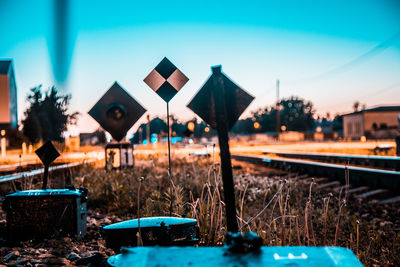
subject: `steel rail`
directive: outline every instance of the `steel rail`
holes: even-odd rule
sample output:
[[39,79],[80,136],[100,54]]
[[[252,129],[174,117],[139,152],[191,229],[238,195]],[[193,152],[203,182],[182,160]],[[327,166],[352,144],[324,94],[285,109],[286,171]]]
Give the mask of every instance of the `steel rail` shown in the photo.
[[270,151],[264,151],[263,154],[274,154],[278,156],[289,158],[307,159],[320,161],[325,162],[338,163],[369,166],[388,169],[400,171],[400,157],[390,156],[365,155],[330,153],[303,152],[298,152]]
[[[36,176],[44,173],[44,168],[28,171],[2,176],[0,178],[0,183],[6,182],[19,179],[24,179],[30,177]],[[53,166],[49,168],[49,172],[53,172],[51,171],[66,169],[79,166],[85,164],[89,164],[99,160],[97,159],[93,159],[86,161],[82,162],[68,163],[66,164]]]
[[257,155],[233,154],[232,158],[236,160],[262,164],[272,168],[283,169],[301,174],[307,173],[307,174],[321,177],[325,177],[340,181],[344,184],[346,183],[345,178],[345,171],[349,170],[349,183],[356,186],[367,186],[371,188],[385,188],[396,193],[400,193],[400,172],[387,170],[350,166],[346,166],[338,164],[315,162],[306,160],[290,159],[263,156]]

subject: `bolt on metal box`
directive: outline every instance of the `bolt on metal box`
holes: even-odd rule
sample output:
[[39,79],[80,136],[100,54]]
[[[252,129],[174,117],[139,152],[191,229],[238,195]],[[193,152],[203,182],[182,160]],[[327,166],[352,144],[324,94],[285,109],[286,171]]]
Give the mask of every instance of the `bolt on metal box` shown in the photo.
[[35,239],[47,238],[59,235],[69,235],[80,239],[86,234],[87,198],[87,189],[82,188],[80,189],[71,188],[69,189],[57,189],[35,190],[20,191],[6,195],[3,204],[3,210],[7,213],[6,217],[7,221],[7,240],[12,241],[19,241]]

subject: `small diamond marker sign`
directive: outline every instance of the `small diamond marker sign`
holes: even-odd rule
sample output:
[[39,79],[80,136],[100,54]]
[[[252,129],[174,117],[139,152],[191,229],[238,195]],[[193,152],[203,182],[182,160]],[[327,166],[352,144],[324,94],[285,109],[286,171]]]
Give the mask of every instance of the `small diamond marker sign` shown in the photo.
[[133,97],[131,97],[116,81],[109,90],[108,90],[88,113],[107,131],[109,132],[116,141],[122,140],[125,136],[127,132],[140,118],[146,111]]
[[35,152],[45,166],[49,166],[54,160],[60,156],[59,152],[58,152],[54,146],[51,141],[47,141],[44,145],[37,149]]
[[[221,86],[223,86],[223,92],[222,96],[225,102],[226,118],[228,130],[232,128],[241,115],[254,99],[254,97],[249,94],[229,79],[226,75],[222,73],[220,67],[213,67],[213,73],[187,106],[190,109],[214,129],[217,129],[216,111],[214,94],[214,90],[221,90]],[[215,84],[218,79],[220,84]]]
[[162,99],[168,103],[187,82],[189,79],[172,63],[165,57],[149,74],[144,80],[145,83],[159,95]]
[[35,151],[35,152],[42,162],[44,166],[44,170],[43,179],[42,189],[47,189],[48,174],[49,166],[54,160],[60,156],[59,152],[58,152],[54,146],[51,141],[47,141],[47,142]]

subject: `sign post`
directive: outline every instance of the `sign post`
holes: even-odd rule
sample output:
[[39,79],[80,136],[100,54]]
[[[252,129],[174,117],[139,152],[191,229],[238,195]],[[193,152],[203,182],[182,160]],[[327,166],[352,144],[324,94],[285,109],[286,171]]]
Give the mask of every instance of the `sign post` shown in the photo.
[[220,103],[215,106],[216,119],[218,136],[220,151],[221,165],[224,193],[224,198],[226,206],[227,226],[228,231],[234,233],[238,232],[238,226],[236,216],[235,198],[231,159],[229,147],[229,142],[226,107],[225,100],[225,88],[221,72],[221,67],[212,67],[213,79],[213,87],[214,103]]
[[[114,140],[118,142],[117,144],[107,144],[105,148],[106,170],[111,164],[107,164],[107,162],[114,162],[114,156],[118,156],[120,169],[124,166],[133,166],[133,147],[131,143],[121,143],[121,140],[125,137],[127,132],[141,117],[147,110],[141,105],[131,96],[116,82],[111,87],[92,108],[88,113],[102,126],[102,128],[110,133]],[[110,161],[107,161],[107,150],[110,149]],[[125,152],[126,156],[122,157],[123,152]],[[124,162],[120,161],[125,158]],[[112,149],[116,149],[117,153]]]
[[61,155],[59,153],[54,146],[51,141],[47,141],[44,145],[37,149],[35,152],[40,159],[44,165],[44,171],[42,188],[43,190],[47,189],[48,176],[48,172],[50,164],[57,158]]
[[168,154],[168,174],[170,178],[170,192],[171,196],[170,209],[170,216],[172,215],[173,197],[173,191],[172,170],[171,163],[170,140],[170,121],[169,106],[169,102],[187,82],[189,79],[170,61],[165,57],[148,75],[143,81],[152,89],[166,102],[167,108],[167,132]]
[[221,66],[212,67],[211,76],[187,106],[199,116],[214,129],[217,130],[220,150],[221,165],[224,194],[224,199],[226,206],[227,231],[233,233],[238,233],[238,226],[236,218],[236,212],[234,188],[230,151],[229,148],[229,138],[228,133],[240,116],[252,101],[254,97],[250,95],[234,83],[226,76],[221,71]]

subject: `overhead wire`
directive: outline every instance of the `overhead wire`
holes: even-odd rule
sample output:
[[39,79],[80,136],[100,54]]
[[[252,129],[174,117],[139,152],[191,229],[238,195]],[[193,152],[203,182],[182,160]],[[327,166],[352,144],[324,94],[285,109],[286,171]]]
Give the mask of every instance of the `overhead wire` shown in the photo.
[[325,72],[306,78],[291,81],[287,80],[286,82],[291,83],[307,83],[324,79],[328,78],[330,76],[339,74],[344,72],[366,61],[383,52],[394,44],[400,40],[400,31],[395,34],[386,40],[380,43],[371,49],[359,56],[353,59],[348,62],[341,65]]
[[[321,80],[334,76],[347,71],[355,66],[359,65],[366,61],[383,52],[390,47],[400,40],[400,31],[389,38],[375,46],[371,49],[359,56],[353,59],[348,62],[341,65],[325,72],[306,78],[294,80],[283,80],[284,83],[295,84],[304,84]],[[371,97],[379,94],[385,91],[390,90],[396,88],[400,85],[400,81],[396,83],[378,91],[366,96],[361,96],[360,99],[364,99],[366,97]],[[263,95],[259,96],[259,98],[263,98],[275,89],[271,86]]]

